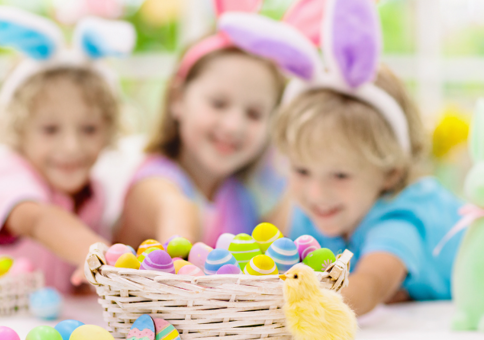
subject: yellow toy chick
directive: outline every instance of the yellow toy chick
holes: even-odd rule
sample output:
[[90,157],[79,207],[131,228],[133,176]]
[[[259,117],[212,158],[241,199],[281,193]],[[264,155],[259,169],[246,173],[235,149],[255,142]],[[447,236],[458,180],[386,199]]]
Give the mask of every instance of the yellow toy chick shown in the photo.
[[320,291],[319,282],[313,269],[303,264],[298,264],[291,268],[290,270],[280,277],[284,282],[283,290],[285,301],[283,309],[286,319],[286,325],[293,336],[295,340],[312,340],[316,339],[333,340],[347,340],[354,339],[357,331],[357,323],[355,314],[343,301],[342,296],[337,292],[325,289]]

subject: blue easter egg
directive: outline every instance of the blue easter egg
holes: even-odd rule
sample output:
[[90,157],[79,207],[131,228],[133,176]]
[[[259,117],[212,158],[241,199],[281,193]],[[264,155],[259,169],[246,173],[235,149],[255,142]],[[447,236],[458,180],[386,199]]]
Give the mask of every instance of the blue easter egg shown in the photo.
[[127,247],[131,252],[132,253],[136,256],[137,256],[137,254],[136,250],[132,247],[128,245]]
[[205,262],[205,273],[208,275],[214,275],[223,265],[230,264],[237,265],[237,262],[233,255],[226,249],[215,249],[209,253]]
[[63,340],[69,340],[71,335],[73,331],[79,327],[84,325],[85,324],[81,322],[76,320],[64,320],[59,323],[54,327],[61,335]]
[[299,262],[299,253],[297,247],[293,241],[288,238],[280,238],[273,242],[266,252],[266,254],[274,260],[279,271],[279,273],[283,273]]
[[44,288],[35,292],[30,295],[29,304],[30,312],[35,316],[42,319],[49,320],[53,320],[57,319],[60,313],[62,304],[62,298],[58,291],[53,288]]
[[150,316],[145,314],[139,317],[133,324],[127,336],[126,340],[155,340],[155,325],[153,320]]

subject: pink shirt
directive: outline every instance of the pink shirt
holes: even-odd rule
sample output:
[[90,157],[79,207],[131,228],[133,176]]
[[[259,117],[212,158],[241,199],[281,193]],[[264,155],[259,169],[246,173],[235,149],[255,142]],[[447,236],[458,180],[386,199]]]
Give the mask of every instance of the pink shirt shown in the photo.
[[[5,254],[15,257],[28,257],[36,267],[44,272],[47,286],[52,286],[63,292],[71,291],[70,277],[76,268],[59,258],[46,248],[33,240],[25,238],[16,239],[9,235],[3,228],[10,213],[15,206],[24,201],[32,201],[52,204],[74,213],[74,203],[72,198],[51,189],[48,184],[22,156],[8,149],[0,149],[0,254]],[[79,218],[94,231],[106,237],[106,232],[101,224],[104,205],[104,199],[101,188],[96,183],[92,183],[92,195],[82,206],[78,214]]]

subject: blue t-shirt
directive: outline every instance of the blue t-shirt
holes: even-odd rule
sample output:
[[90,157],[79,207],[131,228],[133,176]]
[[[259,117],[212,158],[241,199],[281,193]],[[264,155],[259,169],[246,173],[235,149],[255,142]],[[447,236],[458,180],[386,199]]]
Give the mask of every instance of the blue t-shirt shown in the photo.
[[433,250],[446,234],[460,219],[458,212],[463,203],[439,184],[434,178],[424,178],[408,187],[395,197],[384,197],[378,200],[347,241],[341,237],[326,237],[315,227],[309,219],[299,208],[295,208],[292,218],[289,237],[295,239],[302,235],[310,235],[316,238],[322,247],[330,248],[336,254],[348,249],[354,253],[351,270],[356,265],[361,257],[372,252],[388,252],[398,257],[405,264],[408,274],[403,284],[403,288],[407,290],[411,298],[415,300],[451,299],[451,273],[455,257],[463,235],[462,232],[451,239],[444,247],[437,257],[432,254]]

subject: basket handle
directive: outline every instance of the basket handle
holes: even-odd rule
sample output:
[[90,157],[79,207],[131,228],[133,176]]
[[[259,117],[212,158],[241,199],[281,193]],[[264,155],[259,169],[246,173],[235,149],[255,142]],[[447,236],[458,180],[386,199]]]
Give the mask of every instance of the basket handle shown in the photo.
[[87,280],[93,285],[101,285],[97,282],[95,277],[101,267],[102,266],[107,264],[104,254],[108,251],[108,246],[103,243],[94,243],[90,248],[86,260],[84,267],[84,272]]
[[350,261],[353,256],[352,252],[346,249],[342,254],[340,254],[336,257],[336,261],[327,267],[326,271],[329,277],[333,281],[337,282],[333,285],[338,292],[342,288],[348,286],[349,281],[348,279],[350,267]]

